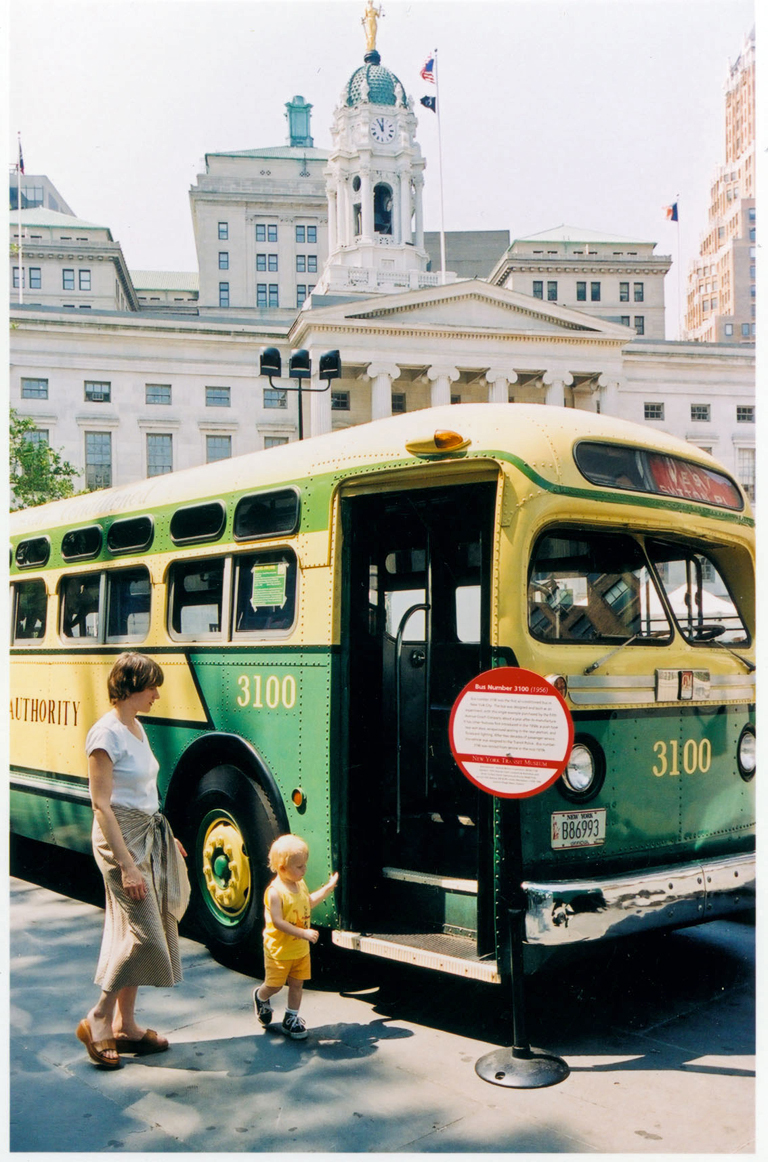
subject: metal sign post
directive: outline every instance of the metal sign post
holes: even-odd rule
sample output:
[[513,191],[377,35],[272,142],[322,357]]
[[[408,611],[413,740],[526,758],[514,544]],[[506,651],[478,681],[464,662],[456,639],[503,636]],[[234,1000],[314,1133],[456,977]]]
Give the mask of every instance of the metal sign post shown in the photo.
[[278,348],[269,347],[262,349],[260,356],[260,374],[268,378],[271,389],[285,391],[296,391],[298,395],[298,439],[303,440],[303,408],[302,397],[303,393],[320,393],[329,390],[332,380],[341,376],[341,363],[339,350],[327,352],[320,356],[318,377],[325,380],[325,386],[320,389],[302,385],[304,380],[310,380],[312,372],[310,354],[306,349],[299,349],[292,352],[289,361],[289,377],[297,381],[297,386],[282,386],[276,389],[272,377],[281,375],[281,357]]
[[500,953],[502,981],[510,988],[512,1001],[513,1045],[480,1057],[474,1068],[480,1077],[493,1084],[514,1088],[541,1088],[561,1082],[570,1074],[565,1060],[531,1047],[526,1030],[523,949],[526,898],[522,888],[523,873],[520,799],[543,792],[563,773],[573,744],[573,723],[561,694],[538,674],[516,667],[499,667],[477,676],[465,687],[454,704],[449,725],[450,744],[455,760],[466,777],[494,798],[493,813],[502,884],[497,910],[501,939]]

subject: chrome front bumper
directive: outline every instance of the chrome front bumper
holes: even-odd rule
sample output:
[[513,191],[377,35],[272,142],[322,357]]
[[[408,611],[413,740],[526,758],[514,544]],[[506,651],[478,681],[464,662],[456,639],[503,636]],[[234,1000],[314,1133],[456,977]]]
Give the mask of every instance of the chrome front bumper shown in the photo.
[[671,928],[723,917],[753,906],[755,899],[755,855],[749,854],[614,878],[551,883],[523,882],[528,902],[525,925],[527,944],[558,946],[647,931],[654,928]]

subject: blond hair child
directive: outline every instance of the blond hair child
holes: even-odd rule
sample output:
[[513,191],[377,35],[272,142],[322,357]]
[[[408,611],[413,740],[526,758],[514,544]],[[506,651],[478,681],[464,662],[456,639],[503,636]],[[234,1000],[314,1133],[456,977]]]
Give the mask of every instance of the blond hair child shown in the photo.
[[310,927],[310,909],[331,894],[339,879],[335,872],[324,886],[310,894],[304,880],[309,852],[307,844],[297,836],[288,834],[280,837],[271,845],[268,858],[270,870],[277,874],[264,893],[265,918],[264,941],[265,977],[263,985],[253,990],[255,1015],[265,1029],[272,1021],[273,1013],[270,998],[288,984],[287,1004],[280,1030],[293,1039],[305,1039],[307,1035],[305,1023],[298,1014],[302,996],[303,982],[311,977],[309,945],[317,942],[320,933]]

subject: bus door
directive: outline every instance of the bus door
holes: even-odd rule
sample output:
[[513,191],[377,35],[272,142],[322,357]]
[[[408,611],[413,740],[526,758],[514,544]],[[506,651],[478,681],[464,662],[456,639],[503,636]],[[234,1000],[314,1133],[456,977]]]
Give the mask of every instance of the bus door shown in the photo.
[[347,749],[346,826],[340,843],[346,846],[347,885],[342,910],[348,923],[386,930],[386,924],[464,936],[489,941],[483,914],[478,921],[478,886],[487,882],[491,873],[488,798],[461,775],[450,753],[448,727],[453,701],[466,683],[490,664],[490,576],[496,483],[490,482],[350,498],[342,502],[345,560],[343,663],[346,677],[343,717],[348,732]]

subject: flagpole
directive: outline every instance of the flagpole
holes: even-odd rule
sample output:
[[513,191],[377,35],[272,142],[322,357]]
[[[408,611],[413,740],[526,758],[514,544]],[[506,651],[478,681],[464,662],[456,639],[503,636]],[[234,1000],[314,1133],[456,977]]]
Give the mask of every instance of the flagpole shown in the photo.
[[437,119],[440,202],[440,223],[441,284],[445,284],[446,267],[445,248],[443,179],[442,147],[440,115],[441,103],[439,95],[439,73],[437,48],[434,52],[435,76],[435,99]]
[[678,340],[682,342],[684,329],[683,322],[682,289],[684,275],[685,273],[682,268],[680,240],[680,220],[679,203],[680,195],[676,194],[677,220],[677,246],[678,276]]
[[18,297],[19,304],[23,305],[23,284],[24,280],[23,261],[22,230],[21,207],[21,188],[20,184],[22,155],[21,151],[20,130],[18,136],[17,184],[18,239],[18,257],[19,265],[18,270],[19,274]]

